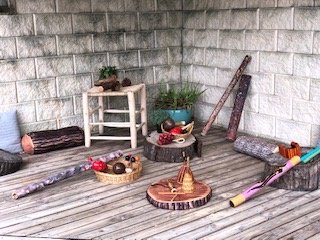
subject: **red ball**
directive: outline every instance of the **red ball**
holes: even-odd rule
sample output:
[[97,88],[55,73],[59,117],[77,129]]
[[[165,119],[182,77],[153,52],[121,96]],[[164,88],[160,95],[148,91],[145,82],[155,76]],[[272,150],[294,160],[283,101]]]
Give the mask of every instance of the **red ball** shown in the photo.
[[96,170],[97,171],[103,171],[107,169],[107,164],[104,162],[100,160],[96,160],[94,161],[93,161],[92,165],[92,169]]

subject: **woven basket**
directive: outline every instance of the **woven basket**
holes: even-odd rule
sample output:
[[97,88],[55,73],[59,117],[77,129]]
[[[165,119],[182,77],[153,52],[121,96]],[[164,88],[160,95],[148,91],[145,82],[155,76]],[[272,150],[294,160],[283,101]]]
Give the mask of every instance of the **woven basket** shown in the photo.
[[[185,129],[186,131],[187,129],[187,133],[181,134],[172,134],[175,140],[176,139],[182,138],[187,139],[192,132],[193,131],[194,123],[195,122],[192,122],[184,126],[178,123],[176,123],[176,127],[181,127]],[[161,123],[161,128],[163,133],[169,133],[163,129],[163,125]]]
[[22,158],[20,155],[12,154],[6,151],[2,150],[0,150],[0,176],[6,175],[17,171],[19,170],[22,164]]
[[139,161],[130,164],[132,164],[130,167],[134,170],[130,173],[116,174],[112,171],[113,164],[120,162],[124,163],[126,167],[129,167],[129,162],[122,159],[120,160],[111,161],[107,164],[108,168],[105,172],[94,171],[98,180],[101,182],[108,184],[117,184],[128,183],[133,181],[137,179],[141,176],[142,166],[141,162]]

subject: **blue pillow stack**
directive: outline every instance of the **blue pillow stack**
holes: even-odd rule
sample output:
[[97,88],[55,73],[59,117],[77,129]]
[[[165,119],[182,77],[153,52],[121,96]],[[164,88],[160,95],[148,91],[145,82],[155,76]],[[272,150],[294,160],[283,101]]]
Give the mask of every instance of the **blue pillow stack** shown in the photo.
[[7,151],[11,153],[20,153],[22,152],[20,131],[17,119],[17,115],[16,111],[9,111],[7,112],[0,112],[0,149]]

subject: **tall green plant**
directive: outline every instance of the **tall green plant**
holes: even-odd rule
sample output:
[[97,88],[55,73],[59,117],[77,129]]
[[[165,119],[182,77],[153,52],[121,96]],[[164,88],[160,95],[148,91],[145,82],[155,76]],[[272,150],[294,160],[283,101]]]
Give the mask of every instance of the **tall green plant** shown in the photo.
[[168,113],[160,109],[153,109],[149,115],[148,115],[149,117],[149,121],[152,123],[150,124],[156,125],[160,125],[164,120],[170,116]]
[[181,109],[190,109],[198,100],[200,96],[205,90],[201,90],[197,84],[193,84],[188,82],[180,86],[176,86],[167,90],[164,84],[160,84],[158,91],[158,94],[155,100],[155,108],[160,109],[174,109],[172,110]]

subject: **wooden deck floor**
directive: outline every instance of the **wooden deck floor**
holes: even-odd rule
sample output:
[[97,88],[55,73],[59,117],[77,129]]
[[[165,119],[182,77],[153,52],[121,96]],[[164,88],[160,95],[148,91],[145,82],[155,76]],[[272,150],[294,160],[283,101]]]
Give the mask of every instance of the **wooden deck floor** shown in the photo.
[[[0,177],[0,239],[141,239],[218,239],[320,239],[320,190],[309,192],[298,192],[275,189],[268,187],[260,194],[237,208],[230,208],[229,199],[259,179],[265,165],[259,160],[235,152],[232,147],[232,143],[225,141],[225,130],[212,128],[206,137],[201,137],[203,142],[202,157],[192,159],[191,166],[196,179],[204,181],[213,188],[213,196],[207,204],[199,208],[176,211],[160,209],[156,208],[147,201],[145,196],[147,187],[152,183],[163,178],[175,176],[182,163],[163,163],[153,162],[143,158],[143,176],[134,183],[126,185],[106,185],[97,181],[93,172],[88,171],[48,187],[42,191],[36,192],[17,200],[10,199],[12,192],[30,182],[38,181],[48,176],[84,162],[88,155],[96,156],[120,149],[134,153],[142,152],[142,137],[139,142],[139,148],[134,151],[129,149],[129,142],[111,141],[95,142],[91,148],[79,147],[37,155],[23,157],[25,162],[22,170],[12,174]],[[201,129],[197,128],[195,132],[197,136]]]

